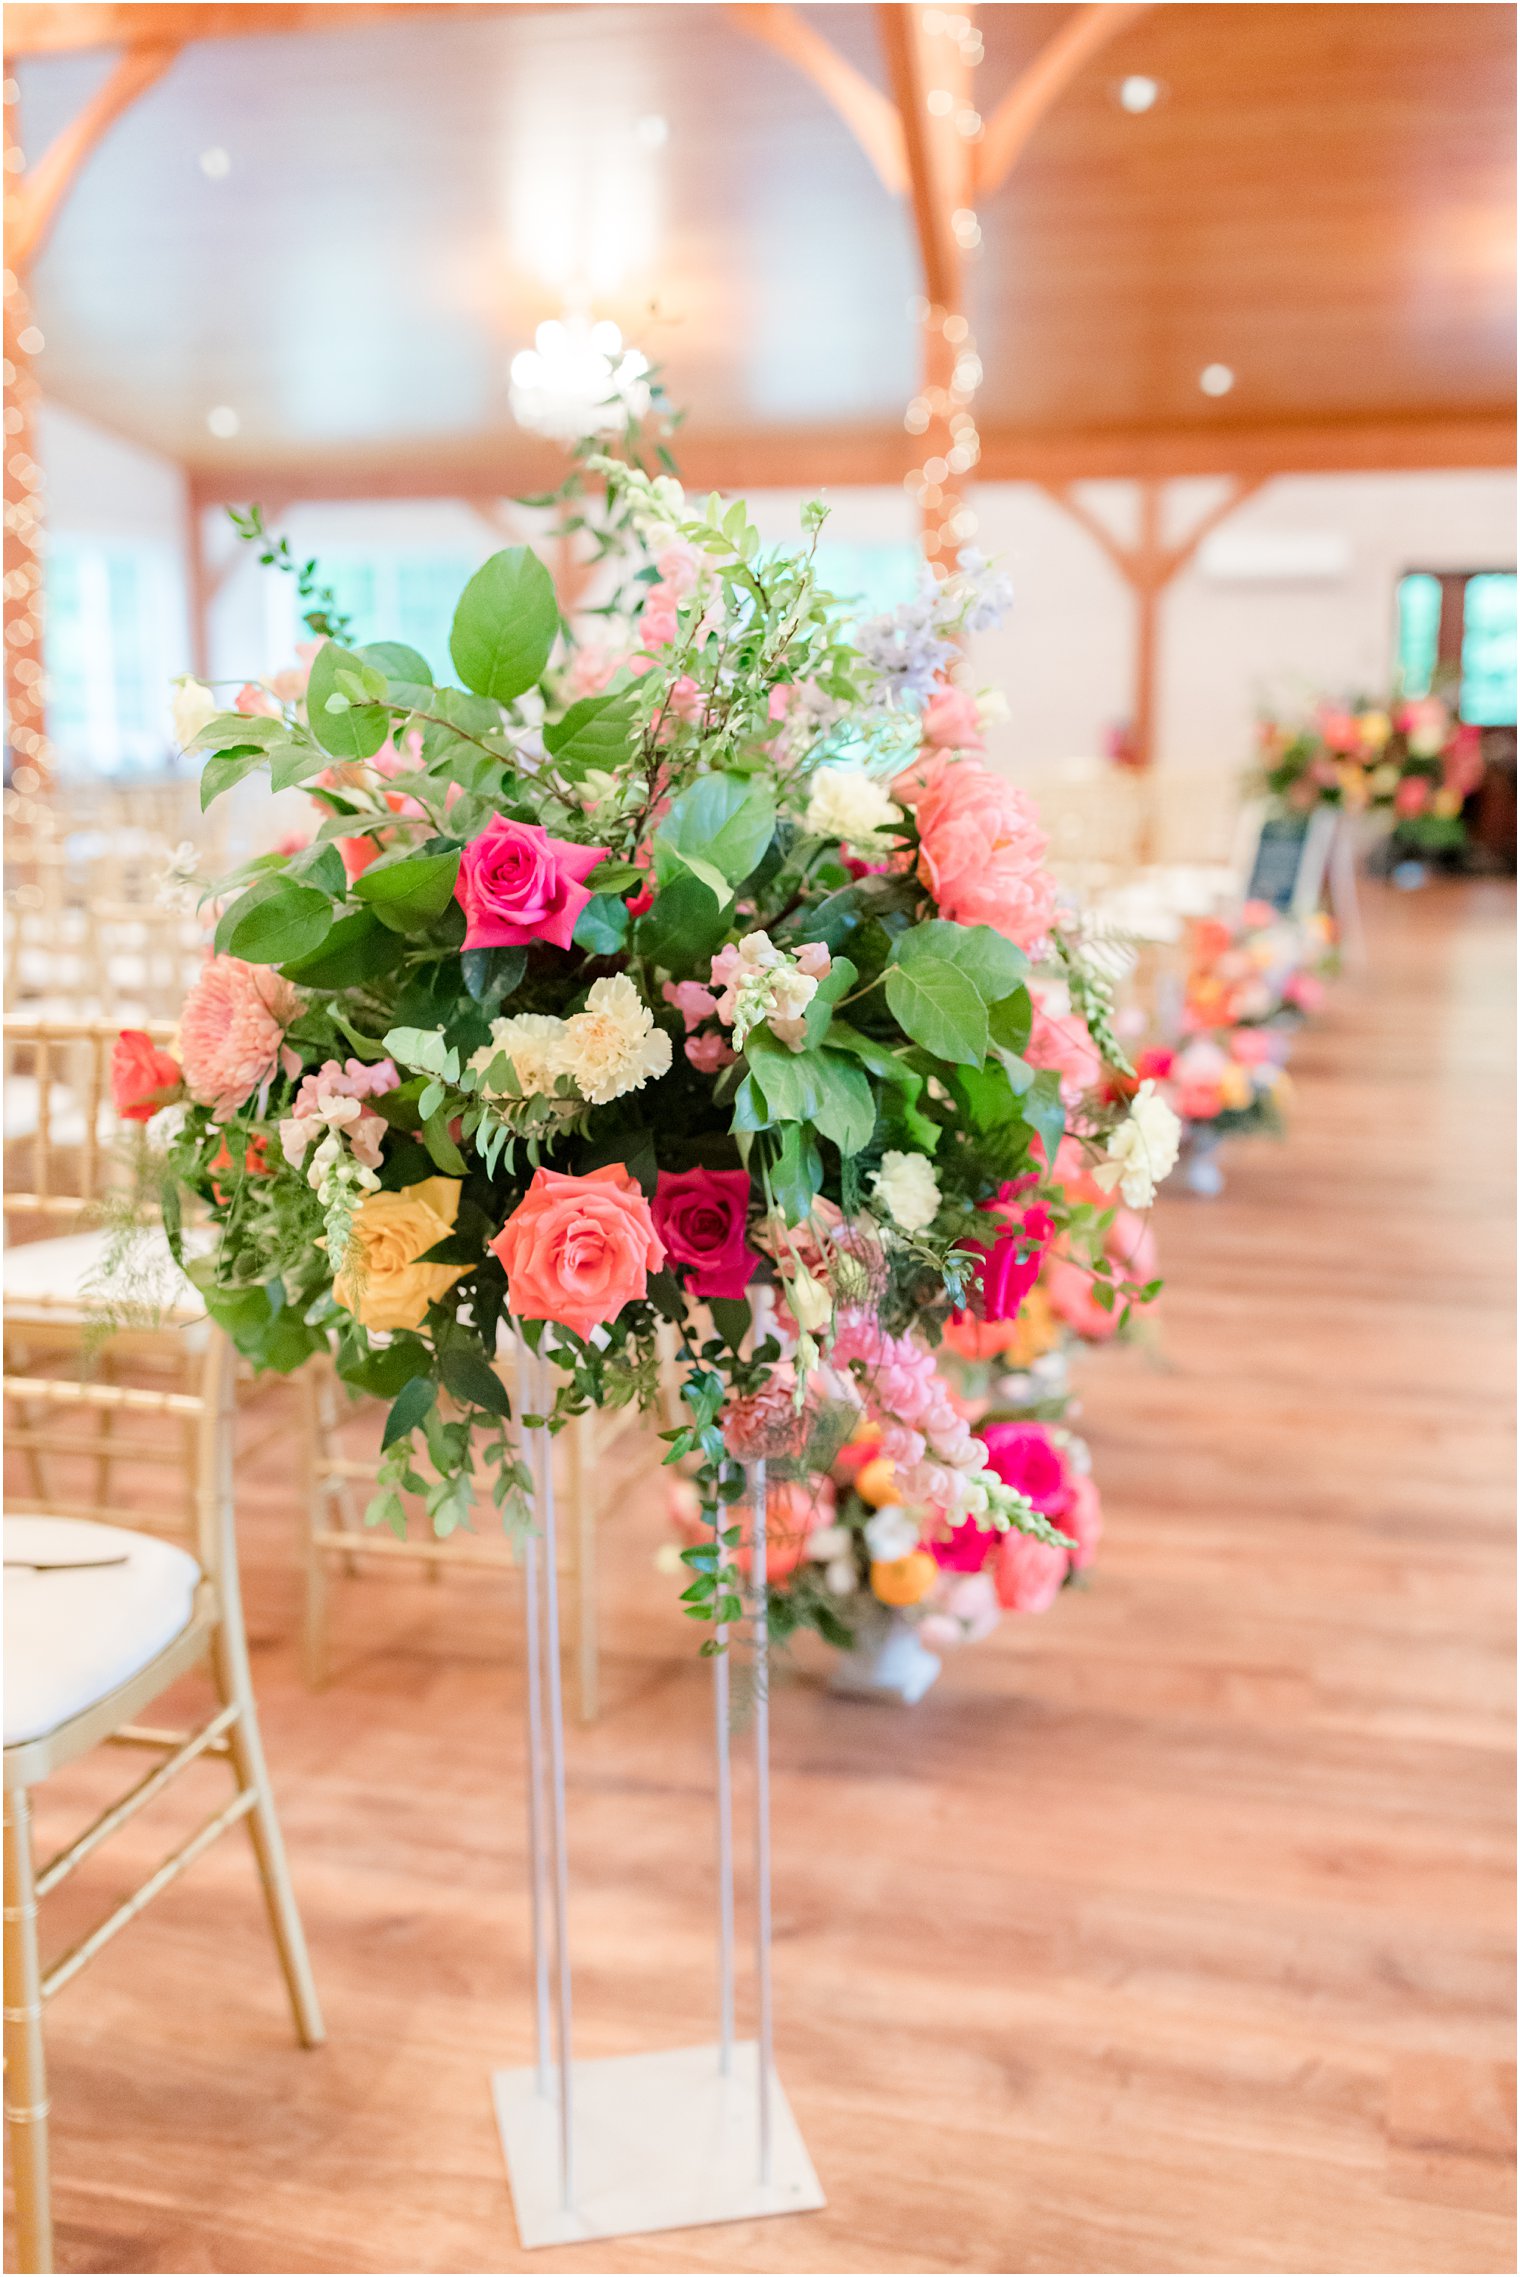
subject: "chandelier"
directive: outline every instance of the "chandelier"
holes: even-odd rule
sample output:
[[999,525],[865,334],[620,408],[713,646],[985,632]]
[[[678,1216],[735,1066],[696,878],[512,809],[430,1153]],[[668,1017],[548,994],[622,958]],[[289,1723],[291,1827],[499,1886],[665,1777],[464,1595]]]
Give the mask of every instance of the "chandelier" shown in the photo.
[[647,413],[650,403],[648,358],[635,349],[625,349],[619,327],[609,319],[595,322],[574,314],[538,325],[534,348],[521,350],[512,360],[509,398],[514,418],[527,430],[566,444],[591,436],[614,437]]

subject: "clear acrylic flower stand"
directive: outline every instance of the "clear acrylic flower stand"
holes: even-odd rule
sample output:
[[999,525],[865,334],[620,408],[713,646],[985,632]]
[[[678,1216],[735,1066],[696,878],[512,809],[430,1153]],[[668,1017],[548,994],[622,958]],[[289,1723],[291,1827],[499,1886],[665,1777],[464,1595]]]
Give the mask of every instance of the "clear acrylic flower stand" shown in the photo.
[[[754,1803],[756,2039],[735,2037],[735,1905],[729,1660],[724,1652],[712,1658],[718,1886],[717,2038],[708,2044],[631,2056],[575,2060],[569,1943],[563,1704],[560,1667],[556,1508],[548,1432],[527,1432],[539,1531],[524,1551],[531,1924],[536,2058],[534,2065],[492,2073],[493,2095],[521,2244],[525,2249],[816,2209],[826,2202],[773,2063],[764,1463],[748,1466],[753,1511]],[[518,1412],[543,1412],[549,1401],[547,1368],[518,1341]]]

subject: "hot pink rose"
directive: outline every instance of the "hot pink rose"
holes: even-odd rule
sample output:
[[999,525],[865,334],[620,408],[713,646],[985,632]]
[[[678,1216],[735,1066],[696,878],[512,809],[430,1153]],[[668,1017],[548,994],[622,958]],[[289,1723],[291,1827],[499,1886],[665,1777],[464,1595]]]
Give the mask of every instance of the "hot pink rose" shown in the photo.
[[525,824],[500,815],[463,851],[454,893],[467,914],[466,949],[550,942],[563,949],[570,949],[575,923],[592,896],[582,881],[606,858],[608,849],[554,839],[540,824]]
[[595,1328],[613,1320],[628,1302],[645,1296],[648,1274],[663,1265],[665,1252],[641,1189],[622,1164],[613,1163],[579,1176],[542,1168],[490,1247],[507,1273],[509,1307],[519,1318],[549,1320],[588,1337]]
[[1056,906],[1055,882],[1043,865],[1049,843],[1026,796],[979,760],[940,755],[910,771],[920,838],[919,874],[945,918],[968,925],[986,924],[1030,951],[1043,947]]
[[213,956],[190,991],[182,1010],[179,1040],[187,1088],[193,1101],[211,1108],[220,1120],[230,1116],[284,1064],[288,1073],[296,1073],[300,1063],[284,1044],[284,1035],[300,1005],[295,989],[271,968],[251,965],[231,956]]
[[696,1298],[741,1298],[760,1259],[746,1239],[746,1224],[751,1195],[750,1173],[743,1169],[724,1171],[698,1168],[682,1173],[659,1172],[653,1211],[653,1222],[671,1263],[690,1268],[688,1284]]
[[1412,818],[1423,814],[1429,805],[1433,794],[1431,782],[1425,778],[1411,775],[1401,779],[1394,796],[1395,811],[1402,817]]
[[963,1574],[981,1572],[999,1547],[1002,1537],[993,1529],[980,1526],[971,1519],[952,1527],[944,1538],[930,1538],[925,1545],[942,1570]]
[[938,749],[982,751],[983,735],[978,707],[974,698],[962,689],[952,686],[943,686],[936,689],[922,714],[921,731],[925,744]]
[[183,1083],[182,1068],[172,1056],[155,1046],[144,1031],[129,1029],[120,1032],[112,1051],[110,1078],[113,1106],[121,1119],[147,1122],[162,1107],[180,1096]]
[[1059,1526],[1070,1501],[1070,1483],[1061,1457],[1047,1430],[1037,1423],[991,1423],[979,1434],[986,1449],[988,1465],[1005,1484],[1026,1496],[1042,1514]]

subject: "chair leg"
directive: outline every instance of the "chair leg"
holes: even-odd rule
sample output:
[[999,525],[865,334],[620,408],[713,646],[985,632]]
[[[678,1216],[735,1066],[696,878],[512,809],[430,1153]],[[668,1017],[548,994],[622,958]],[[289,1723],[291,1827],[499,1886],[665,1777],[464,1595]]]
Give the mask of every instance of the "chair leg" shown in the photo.
[[240,1613],[234,1607],[232,1619],[224,1618],[218,1627],[213,1656],[217,1688],[224,1703],[237,1702],[240,1712],[228,1735],[232,1761],[240,1792],[253,1791],[257,1799],[247,1817],[269,1918],[289,1996],[298,2037],[305,2046],[316,2047],[325,2041],[325,2030],[265,1761],[240,1623]]
[[4,1799],[4,2023],[5,2115],[9,2136],[14,2185],[17,2269],[23,2272],[51,2272],[53,2261],[48,2149],[48,2108],[42,2023],[42,1999],[29,1804],[26,1790],[7,1790]]

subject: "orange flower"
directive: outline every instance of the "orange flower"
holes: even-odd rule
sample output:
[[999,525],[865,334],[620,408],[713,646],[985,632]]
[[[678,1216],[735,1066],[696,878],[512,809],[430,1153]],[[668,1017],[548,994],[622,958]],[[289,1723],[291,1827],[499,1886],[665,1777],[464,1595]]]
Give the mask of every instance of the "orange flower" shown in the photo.
[[585,1336],[616,1317],[626,1304],[645,1295],[648,1274],[663,1265],[665,1253],[641,1189],[622,1164],[613,1163],[581,1176],[539,1168],[526,1194],[491,1245],[507,1274],[509,1307],[520,1318],[552,1321]]
[[120,1032],[113,1048],[110,1077],[114,1109],[121,1119],[146,1122],[163,1106],[181,1095],[183,1074],[177,1060],[154,1045],[144,1030],[126,1029]]
[[916,1549],[900,1559],[872,1561],[870,1572],[870,1587],[878,1601],[891,1607],[905,1607],[917,1603],[929,1593],[938,1578],[938,1567],[932,1554]]
[[[217,1151],[207,1167],[214,1196],[218,1203],[225,1206],[231,1198],[218,1181],[217,1173],[237,1170],[225,1134]],[[267,1176],[273,1174],[267,1159],[267,1138],[254,1132],[247,1139],[244,1168],[248,1176]]]

